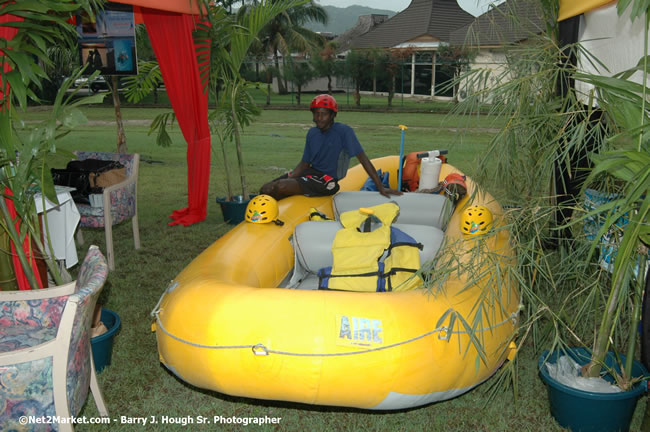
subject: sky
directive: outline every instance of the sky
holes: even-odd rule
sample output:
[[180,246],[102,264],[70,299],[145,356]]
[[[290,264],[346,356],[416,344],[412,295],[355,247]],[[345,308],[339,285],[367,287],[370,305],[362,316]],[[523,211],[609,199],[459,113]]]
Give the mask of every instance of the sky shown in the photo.
[[[316,0],[316,2],[322,6],[334,6],[344,8],[349,6],[356,5],[371,7],[377,9],[382,9],[396,11],[398,12],[404,10],[411,2],[411,0]],[[486,11],[490,3],[500,4],[503,0],[457,0],[460,7],[476,17]]]

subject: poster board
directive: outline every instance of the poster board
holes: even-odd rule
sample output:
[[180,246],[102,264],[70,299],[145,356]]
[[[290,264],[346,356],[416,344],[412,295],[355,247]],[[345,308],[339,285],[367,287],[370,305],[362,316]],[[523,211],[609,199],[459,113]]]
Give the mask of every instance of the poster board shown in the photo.
[[107,2],[103,11],[99,11],[92,19],[85,11],[78,15],[76,25],[82,64],[86,65],[85,74],[90,74],[99,69],[102,75],[137,75],[137,63],[135,29],[133,6],[124,4]]

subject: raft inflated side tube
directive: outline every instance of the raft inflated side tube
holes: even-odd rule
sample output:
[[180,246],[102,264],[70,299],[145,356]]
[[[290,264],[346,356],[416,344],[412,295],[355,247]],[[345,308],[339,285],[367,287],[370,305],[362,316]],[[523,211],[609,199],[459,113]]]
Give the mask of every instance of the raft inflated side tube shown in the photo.
[[[293,269],[294,251],[290,241],[298,224],[307,220],[311,207],[326,214],[333,214],[332,197],[293,196],[279,201],[279,212],[286,225],[241,223],[216,241],[189,264],[168,286],[152,315],[161,362],[181,379],[195,386],[235,396],[380,410],[404,409],[452,398],[468,391],[489,378],[511,354],[510,343],[515,336],[520,298],[516,286],[502,281],[498,288],[492,285],[507,272],[494,270],[507,266],[514,258],[507,229],[495,229],[490,235],[464,239],[460,229],[460,211],[453,212],[445,231],[445,250],[454,250],[462,263],[475,258],[473,274],[482,274],[482,280],[472,282],[454,272],[445,277],[444,288],[433,294],[420,287],[408,291],[386,292],[346,292],[278,288]],[[472,328],[473,340],[481,339],[482,351],[480,355],[466,330],[457,323],[448,329],[450,313],[458,314],[468,323],[475,323],[477,299],[492,298],[495,304],[483,304],[480,312],[491,318]],[[488,193],[474,194],[475,184],[467,178],[468,195],[480,196],[480,204],[490,209],[497,224],[504,211]],[[342,190],[358,190],[368,176],[358,164],[340,183]],[[375,167],[384,170],[397,170],[400,159],[394,156],[372,160]],[[441,172],[443,177],[457,170],[444,163]],[[475,253],[477,246],[494,253],[489,257]],[[467,202],[465,197],[458,209]]]

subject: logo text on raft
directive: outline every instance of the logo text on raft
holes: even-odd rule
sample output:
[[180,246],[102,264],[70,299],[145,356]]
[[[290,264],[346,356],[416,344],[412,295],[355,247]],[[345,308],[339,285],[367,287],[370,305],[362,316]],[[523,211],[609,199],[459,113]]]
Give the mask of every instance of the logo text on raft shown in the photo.
[[339,324],[338,329],[338,342],[347,345],[362,345],[367,346],[383,343],[382,324],[381,320],[357,317],[339,316],[337,320]]

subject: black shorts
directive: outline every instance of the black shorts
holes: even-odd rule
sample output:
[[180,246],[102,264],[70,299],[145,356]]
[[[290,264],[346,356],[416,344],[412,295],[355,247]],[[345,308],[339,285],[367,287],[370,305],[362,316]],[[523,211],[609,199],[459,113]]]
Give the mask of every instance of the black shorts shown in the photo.
[[[327,196],[335,194],[339,189],[338,181],[332,177],[312,168],[307,168],[303,173],[301,177],[296,178],[301,188],[304,195],[309,197],[322,196]],[[288,178],[288,174],[285,174],[273,180],[275,181]]]
[[327,196],[335,194],[340,189],[336,179],[313,168],[309,168],[304,171],[300,177],[296,178],[301,186],[304,195],[309,197],[320,196]]

